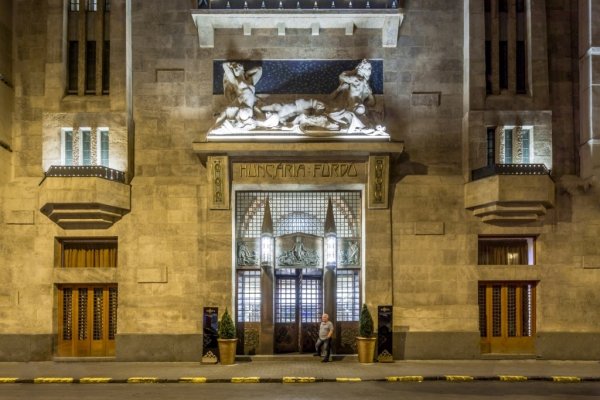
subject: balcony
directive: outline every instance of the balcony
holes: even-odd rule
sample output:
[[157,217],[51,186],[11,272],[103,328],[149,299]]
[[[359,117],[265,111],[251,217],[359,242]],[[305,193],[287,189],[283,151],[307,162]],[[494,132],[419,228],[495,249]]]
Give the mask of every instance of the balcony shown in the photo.
[[214,29],[241,29],[244,36],[250,36],[253,29],[271,29],[274,35],[285,36],[287,29],[305,29],[313,36],[318,36],[322,29],[343,29],[346,35],[353,35],[355,29],[376,29],[381,31],[381,46],[395,48],[397,45],[399,29],[404,17],[404,13],[395,0],[361,0],[357,1],[343,0],[292,1],[288,0],[228,0],[211,1],[209,8],[204,7],[208,0],[200,0],[199,9],[190,11],[198,32],[199,44],[200,48],[211,48],[215,46]]
[[107,229],[129,212],[131,196],[130,186],[125,183],[125,174],[121,171],[99,166],[51,166],[40,184],[39,204],[40,211],[64,229]]
[[474,216],[480,217],[483,222],[494,224],[523,224],[541,221],[546,214],[548,209],[553,208],[555,203],[555,185],[547,168],[542,164],[499,164],[472,171],[472,181],[465,185],[465,208],[472,210]]

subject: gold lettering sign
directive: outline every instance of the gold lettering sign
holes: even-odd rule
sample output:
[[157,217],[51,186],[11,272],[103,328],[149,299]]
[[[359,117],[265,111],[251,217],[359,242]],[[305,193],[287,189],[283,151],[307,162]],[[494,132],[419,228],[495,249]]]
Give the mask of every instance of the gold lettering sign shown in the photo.
[[302,181],[311,181],[326,180],[331,181],[354,182],[358,183],[366,181],[366,164],[363,162],[341,162],[323,163],[303,163],[283,162],[261,163],[233,163],[233,179],[236,181],[253,182],[274,180],[295,182]]

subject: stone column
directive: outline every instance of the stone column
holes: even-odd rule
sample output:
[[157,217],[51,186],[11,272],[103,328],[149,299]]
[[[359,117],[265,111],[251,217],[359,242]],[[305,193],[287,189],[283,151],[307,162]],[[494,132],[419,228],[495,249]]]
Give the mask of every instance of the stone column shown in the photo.
[[272,354],[274,349],[274,317],[273,312],[274,308],[274,304],[273,300],[274,296],[274,271],[272,266],[263,266],[261,273],[261,323],[259,339],[259,354]]
[[580,89],[580,174],[582,178],[587,179],[600,175],[600,23],[600,3],[596,0],[579,0],[579,51]]
[[336,321],[335,308],[336,310],[336,273],[335,268],[330,267],[326,267],[324,271],[323,282],[324,301],[323,308],[324,313],[329,314],[330,320],[334,322]]

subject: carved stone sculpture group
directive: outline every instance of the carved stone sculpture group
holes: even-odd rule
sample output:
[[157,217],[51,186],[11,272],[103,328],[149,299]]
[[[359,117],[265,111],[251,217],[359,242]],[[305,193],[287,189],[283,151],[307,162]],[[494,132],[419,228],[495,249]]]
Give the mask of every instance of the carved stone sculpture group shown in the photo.
[[216,119],[216,123],[208,135],[218,135],[237,134],[247,132],[288,132],[298,134],[307,134],[313,131],[328,131],[331,135],[344,134],[378,136],[387,136],[386,128],[377,121],[377,115],[370,110],[376,103],[369,83],[372,67],[368,60],[362,60],[354,70],[342,72],[339,76],[339,86],[330,96],[329,101],[325,102],[314,99],[297,99],[289,103],[276,103],[267,104],[256,95],[256,85],[262,75],[262,67],[256,67],[246,71],[239,62],[223,62],[224,73],[223,84],[225,98],[228,104]]

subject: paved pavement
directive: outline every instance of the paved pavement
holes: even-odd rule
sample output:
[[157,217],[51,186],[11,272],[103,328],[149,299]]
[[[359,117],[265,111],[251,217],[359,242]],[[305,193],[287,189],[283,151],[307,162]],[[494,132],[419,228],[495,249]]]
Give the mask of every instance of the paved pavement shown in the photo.
[[198,362],[137,362],[91,361],[0,362],[0,383],[34,383],[151,382],[193,382],[200,383],[223,382],[296,382],[360,381],[447,380],[465,381],[478,380],[542,380],[566,382],[594,381],[600,383],[600,361],[504,360],[452,360],[414,361],[398,360],[392,363],[359,364],[355,358],[322,363],[319,357],[309,358],[305,357],[288,357],[279,359],[272,357],[262,360],[258,358],[238,362],[233,365],[209,365]]

